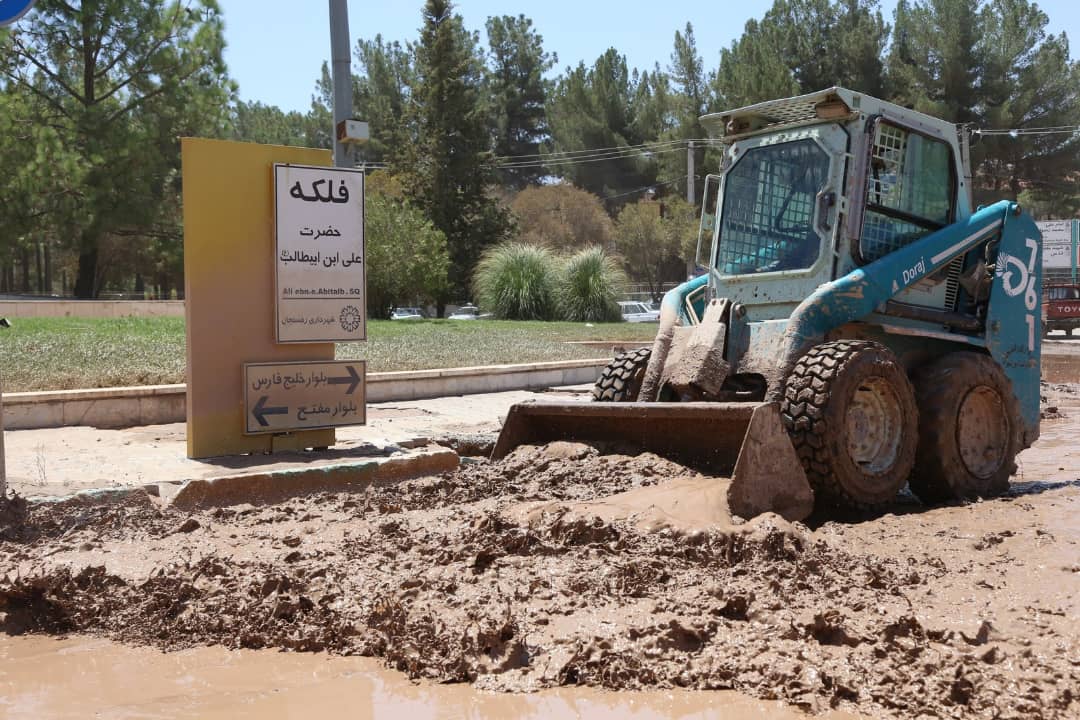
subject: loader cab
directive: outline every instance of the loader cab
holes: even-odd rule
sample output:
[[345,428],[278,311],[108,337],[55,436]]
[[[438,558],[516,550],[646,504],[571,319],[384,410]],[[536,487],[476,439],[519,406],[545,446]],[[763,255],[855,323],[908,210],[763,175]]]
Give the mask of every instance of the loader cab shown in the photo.
[[[839,87],[815,93],[702,117],[703,125],[724,144],[720,172],[707,178],[699,244],[699,258],[708,251],[709,281],[701,296],[726,297],[745,306],[750,321],[786,319],[795,306],[822,284],[872,262],[930,232],[970,215],[963,149],[956,125]],[[933,278],[905,292],[904,301],[943,310],[956,306],[961,268],[959,263],[949,278]]]

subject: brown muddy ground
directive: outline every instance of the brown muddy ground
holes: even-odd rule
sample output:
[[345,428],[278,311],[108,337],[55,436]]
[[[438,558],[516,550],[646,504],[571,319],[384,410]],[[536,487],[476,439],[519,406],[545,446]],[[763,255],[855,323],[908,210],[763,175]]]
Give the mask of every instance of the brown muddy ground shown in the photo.
[[834,708],[887,717],[1080,718],[1080,470],[1074,452],[1080,404],[1072,386],[1044,387],[1050,408],[1041,447],[1022,456],[1022,478],[1008,498],[929,510],[907,496],[876,518],[817,519],[808,527],[768,515],[740,524],[725,514],[722,479],[707,478],[654,456],[601,456],[589,447],[567,444],[521,449],[500,463],[474,462],[450,474],[353,495],[322,495],[264,507],[242,506],[191,513],[163,510],[149,496],[133,495],[111,502],[81,500],[31,505],[24,519],[15,511],[0,529],[0,628],[7,632],[86,633],[169,649],[213,644],[375,656],[412,677],[514,691],[574,684],[612,688],[733,688],[760,698],[783,700],[815,713]]

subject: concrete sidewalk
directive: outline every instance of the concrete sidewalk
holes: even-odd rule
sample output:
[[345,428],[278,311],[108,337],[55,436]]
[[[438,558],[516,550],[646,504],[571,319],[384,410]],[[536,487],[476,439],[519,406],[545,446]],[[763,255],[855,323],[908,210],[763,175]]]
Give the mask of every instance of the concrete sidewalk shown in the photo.
[[[121,429],[98,429],[84,426],[8,431],[5,435],[8,487],[25,497],[69,495],[79,491],[180,484],[186,482],[240,477],[297,476],[301,471],[318,470],[341,473],[370,463],[412,458],[418,474],[441,471],[457,465],[457,454],[429,446],[432,441],[470,435],[497,433],[511,404],[539,396],[535,391],[512,391],[487,394],[368,404],[368,425],[337,429],[338,444],[324,451],[191,460],[186,457],[185,423],[154,425]],[[541,393],[545,397],[586,398],[590,386],[572,386]],[[396,462],[396,474],[408,473],[403,462]]]

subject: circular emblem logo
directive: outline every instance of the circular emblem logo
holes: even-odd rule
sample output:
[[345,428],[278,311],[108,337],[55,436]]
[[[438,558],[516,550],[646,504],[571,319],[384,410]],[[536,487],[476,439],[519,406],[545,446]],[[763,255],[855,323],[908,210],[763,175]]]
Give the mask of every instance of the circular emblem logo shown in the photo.
[[354,332],[359,328],[362,319],[359,311],[355,306],[347,305],[342,310],[340,314],[340,323],[342,328],[347,332]]

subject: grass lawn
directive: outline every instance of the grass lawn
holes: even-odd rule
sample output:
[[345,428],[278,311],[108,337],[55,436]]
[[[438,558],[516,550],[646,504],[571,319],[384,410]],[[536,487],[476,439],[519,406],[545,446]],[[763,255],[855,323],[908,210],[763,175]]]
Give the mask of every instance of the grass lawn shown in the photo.
[[[78,318],[12,318],[13,328],[0,331],[0,378],[5,392],[86,388],[183,382],[185,378],[185,339],[183,318],[82,319]],[[609,340],[632,342],[652,341],[657,324],[598,324],[526,322],[425,320],[421,321],[368,321],[369,342],[339,344],[337,354],[338,359],[367,358],[369,372],[607,357],[607,348],[566,344],[570,341]]]

